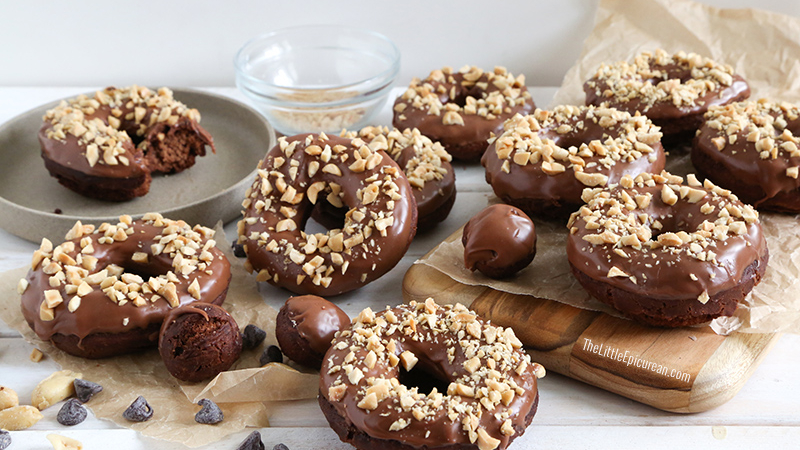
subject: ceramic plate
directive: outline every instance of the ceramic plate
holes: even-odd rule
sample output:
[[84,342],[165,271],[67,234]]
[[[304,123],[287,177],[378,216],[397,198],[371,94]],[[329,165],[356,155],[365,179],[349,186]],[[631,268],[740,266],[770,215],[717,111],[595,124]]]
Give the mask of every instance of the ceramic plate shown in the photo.
[[215,140],[216,154],[209,151],[206,156],[198,158],[194,166],[180,173],[171,175],[154,175],[149,194],[127,202],[105,202],[84,197],[60,185],[45,168],[37,137],[44,113],[59,102],[43,105],[18,116],[0,126],[0,227],[25,239],[37,242],[46,237],[55,242],[60,242],[76,220],[95,224],[105,221],[117,221],[120,214],[127,214],[136,217],[152,211],[173,219],[213,226],[219,221],[228,222],[239,216],[245,191],[252,182],[258,162],[275,142],[275,135],[271,126],[258,112],[243,104],[222,96],[185,89],[173,89],[176,99],[201,112],[201,125],[209,131]]

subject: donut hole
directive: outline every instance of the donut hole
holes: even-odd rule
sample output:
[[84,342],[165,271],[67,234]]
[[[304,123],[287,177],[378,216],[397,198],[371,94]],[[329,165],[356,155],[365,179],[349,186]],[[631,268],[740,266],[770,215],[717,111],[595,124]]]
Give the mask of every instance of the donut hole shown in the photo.
[[305,229],[306,233],[315,233],[319,232],[323,233],[335,229],[344,229],[345,217],[349,209],[345,207],[337,207],[333,205],[325,199],[319,199],[311,212],[310,217],[306,219],[307,221]]
[[[650,226],[652,233],[651,239],[655,241],[660,235],[668,233],[677,233],[681,231],[689,233],[697,231],[698,222],[687,215],[677,213],[679,214],[669,214],[661,216],[651,216]],[[661,224],[661,228],[657,228],[656,221]]]
[[428,367],[421,361],[413,367],[410,372],[401,366],[398,375],[399,382],[410,389],[417,388],[419,393],[430,394],[434,388],[441,393],[446,393],[449,385],[450,381],[446,379],[440,374]]
[[605,141],[609,136],[611,129],[607,129],[602,127],[587,127],[576,132],[572,132],[564,134],[559,134],[554,130],[548,130],[548,132],[541,134],[542,138],[547,138],[552,140],[555,145],[564,149],[568,149],[572,147],[580,148],[584,144],[588,145],[592,141],[596,140],[601,141]]

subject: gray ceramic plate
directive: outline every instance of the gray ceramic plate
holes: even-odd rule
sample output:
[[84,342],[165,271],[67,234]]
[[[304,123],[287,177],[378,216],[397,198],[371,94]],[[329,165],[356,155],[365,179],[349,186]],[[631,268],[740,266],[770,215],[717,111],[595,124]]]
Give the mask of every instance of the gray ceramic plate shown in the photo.
[[[258,162],[275,142],[275,135],[271,126],[258,112],[243,104],[222,96],[185,89],[173,89],[176,99],[201,112],[201,123],[214,137],[217,151],[200,158],[193,167],[175,175],[155,175],[148,195],[131,201],[118,203],[98,201],[84,197],[60,185],[45,169],[37,137],[45,111],[55,106],[58,102],[41,106],[20,115],[0,126],[0,227],[27,240],[39,242],[43,236],[59,243],[76,220],[95,224],[105,221],[116,221],[119,215],[126,214],[136,217],[148,212],[159,212],[167,217],[214,227],[217,221],[229,222],[239,216],[245,191],[253,179]],[[60,209],[62,214],[55,214],[56,209]]]

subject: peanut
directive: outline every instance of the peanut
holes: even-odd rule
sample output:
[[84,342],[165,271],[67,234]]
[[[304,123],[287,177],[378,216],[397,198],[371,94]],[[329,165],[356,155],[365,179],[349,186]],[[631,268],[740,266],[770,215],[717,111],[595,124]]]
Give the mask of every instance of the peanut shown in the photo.
[[30,360],[33,362],[40,362],[43,358],[43,354],[38,348],[34,348],[31,353],[30,356]]
[[18,396],[15,391],[11,389],[6,387],[0,386],[0,410],[4,410],[8,408],[14,407],[19,405]]
[[0,429],[5,429],[11,431],[17,431],[29,428],[43,418],[43,416],[37,408],[25,404],[24,406],[16,406],[0,411]]
[[32,394],[32,404],[40,410],[43,410],[75,394],[73,383],[76,378],[81,378],[83,374],[74,372],[67,370],[63,370],[54,373],[39,383],[34,390]]
[[54,450],[83,450],[83,444],[77,440],[67,437],[55,434],[49,434],[46,436],[53,446]]

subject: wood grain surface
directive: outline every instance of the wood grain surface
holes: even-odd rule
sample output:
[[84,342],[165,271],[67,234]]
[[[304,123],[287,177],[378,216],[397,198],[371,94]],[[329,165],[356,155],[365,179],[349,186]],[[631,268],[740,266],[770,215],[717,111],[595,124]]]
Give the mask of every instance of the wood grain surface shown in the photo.
[[[666,411],[688,413],[707,411],[728,401],[738,392],[777,340],[780,335],[734,333],[728,336],[717,335],[707,326],[670,329],[649,327],[599,312],[584,310],[550,300],[502,292],[483,286],[463,285],[429,265],[415,263],[406,273],[403,282],[403,294],[406,301],[422,301],[432,296],[440,303],[450,304],[458,302],[469,306],[484,317],[499,325],[512,327],[528,349],[533,359],[543,364],[547,369]],[[460,240],[462,230],[458,230],[445,241]]]

